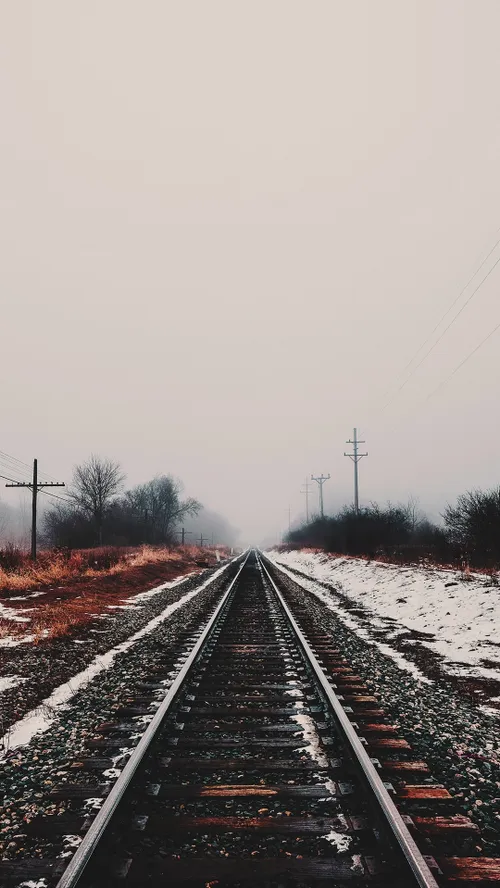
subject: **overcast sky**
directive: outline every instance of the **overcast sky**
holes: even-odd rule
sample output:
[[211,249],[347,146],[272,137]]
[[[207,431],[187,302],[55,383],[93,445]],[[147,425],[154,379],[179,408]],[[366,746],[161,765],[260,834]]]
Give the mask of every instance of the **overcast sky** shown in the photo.
[[[164,471],[181,477],[188,491],[241,528],[244,542],[275,536],[305,508],[300,488],[307,474],[332,473],[324,494],[329,509],[350,501],[353,465],[342,455],[355,424],[370,454],[361,464],[361,502],[405,499],[412,492],[434,517],[461,490],[500,483],[500,330],[431,398],[430,394],[500,321],[500,263],[419,369],[384,411],[383,407],[406,377],[399,375],[500,236],[499,0],[152,0],[86,0],[80,3],[0,0],[1,135],[0,140],[1,449],[28,463],[36,455],[44,471],[68,481],[74,464],[93,452],[121,461],[131,485]],[[500,255],[500,245],[446,319],[450,320]],[[14,501],[14,491],[1,491],[1,499]]]

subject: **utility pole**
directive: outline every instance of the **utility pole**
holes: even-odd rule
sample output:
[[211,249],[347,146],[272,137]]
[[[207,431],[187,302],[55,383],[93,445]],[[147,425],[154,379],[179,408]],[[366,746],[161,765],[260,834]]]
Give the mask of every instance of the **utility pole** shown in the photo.
[[203,537],[203,535],[201,534],[199,539],[196,540],[196,542],[199,542],[200,547],[203,547],[204,543],[204,542],[208,542],[209,537]]
[[185,542],[185,536],[187,535],[191,535],[192,532],[187,531],[186,532],[184,527],[182,527],[182,529],[174,532],[177,534],[181,533],[181,545],[184,546]]
[[353,454],[344,452],[344,456],[348,456],[354,462],[354,507],[356,515],[359,514],[359,490],[358,467],[359,462],[363,457],[368,456],[368,453],[358,453],[358,445],[366,442],[358,440],[357,435],[357,429],[354,427],[353,434],[353,440],[349,440],[345,443],[353,444]]
[[326,476],[322,475],[318,477],[311,475],[311,480],[318,482],[319,490],[320,516],[323,520],[324,516],[323,491],[323,485],[326,481],[330,479],[330,473]]
[[306,524],[309,524],[309,491],[310,487],[309,480],[306,476],[305,483],[305,489],[301,490],[301,493],[305,494],[306,512]]
[[35,458],[33,462],[33,476],[31,482],[15,482],[6,484],[5,487],[16,488],[27,488],[32,490],[32,516],[31,539],[31,559],[36,562],[37,552],[37,499],[38,491],[47,487],[63,487],[66,485],[62,482],[38,482],[38,472],[37,459]]

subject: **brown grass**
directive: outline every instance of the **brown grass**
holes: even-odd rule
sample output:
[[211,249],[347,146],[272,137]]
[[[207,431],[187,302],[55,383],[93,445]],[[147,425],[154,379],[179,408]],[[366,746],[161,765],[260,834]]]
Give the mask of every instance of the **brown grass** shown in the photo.
[[46,638],[58,638],[76,633],[101,612],[112,613],[107,606],[120,604],[129,596],[153,587],[184,573],[215,562],[215,554],[209,550],[196,547],[158,548],[144,546],[139,549],[120,551],[120,557],[106,569],[98,565],[110,562],[109,554],[99,550],[77,552],[69,558],[59,554],[45,557],[43,562],[35,566],[28,563],[17,573],[0,572],[0,583],[7,583],[0,597],[7,608],[11,597],[18,594],[46,588],[45,595],[11,603],[17,614],[28,617],[30,621],[22,622],[0,618],[0,639],[9,637],[14,639],[29,635],[36,644]]
[[333,559],[339,558],[343,559],[381,563],[390,566],[425,568],[426,569],[451,571],[461,574],[461,580],[473,580],[476,575],[488,577],[493,585],[497,585],[500,580],[500,571],[494,567],[471,567],[467,564],[463,565],[451,562],[440,562],[429,557],[423,558],[399,557],[382,554],[377,554],[373,557],[365,554],[353,554],[329,552],[322,548],[309,546],[302,547],[286,543],[273,547],[280,552],[285,552],[297,550],[309,554],[321,554]]
[[4,597],[8,597],[8,593],[22,593],[62,584],[72,580],[93,578],[105,575],[115,575],[135,567],[166,562],[181,562],[187,559],[195,560],[207,557],[207,550],[194,547],[158,548],[144,545],[138,549],[111,547],[102,547],[98,549],[78,550],[68,555],[57,552],[42,552],[36,565],[30,561],[29,556],[25,554],[21,568],[13,571],[0,567],[0,593],[4,593]]

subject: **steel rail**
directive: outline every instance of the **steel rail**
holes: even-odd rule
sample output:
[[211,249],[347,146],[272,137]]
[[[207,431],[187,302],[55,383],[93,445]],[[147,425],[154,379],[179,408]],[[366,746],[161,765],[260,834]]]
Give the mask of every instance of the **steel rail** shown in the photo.
[[307,662],[313,670],[332,709],[346,741],[358,764],[376,799],[384,820],[388,825],[414,876],[417,884],[421,888],[438,888],[438,885],[424,857],[412,837],[354,728],[346,714],[339,699],[330,685],[328,679],[277,586],[264,563],[262,554],[257,552],[258,563],[269,581],[306,657]]
[[177,676],[173,682],[131,756],[117,780],[74,855],[58,882],[56,888],[74,888],[81,877],[123,796],[157,733],[167,713],[178,694],[199,653],[207,641],[248,559],[250,551],[248,551],[239,569],[206,625]]

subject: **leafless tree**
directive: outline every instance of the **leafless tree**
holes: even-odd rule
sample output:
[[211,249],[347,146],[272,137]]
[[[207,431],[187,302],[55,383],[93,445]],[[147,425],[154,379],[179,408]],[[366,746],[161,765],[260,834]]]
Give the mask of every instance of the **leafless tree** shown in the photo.
[[455,506],[448,505],[444,511],[443,516],[448,534],[453,543],[459,546],[471,563],[480,566],[497,566],[500,562],[500,486],[486,491],[472,490],[458,496]]
[[127,492],[125,499],[131,512],[139,522],[144,523],[145,537],[149,542],[158,543],[170,542],[173,538],[174,527],[187,516],[196,515],[201,508],[201,504],[191,497],[181,501],[182,487],[181,482],[170,476],[162,475]]
[[95,523],[99,545],[102,545],[102,533],[104,516],[112,501],[122,486],[125,476],[119,464],[92,454],[87,461],[75,467],[69,494],[78,508],[93,519]]
[[405,511],[413,533],[417,530],[423,519],[423,517],[419,505],[419,499],[413,495],[410,495],[407,503],[405,507]]

